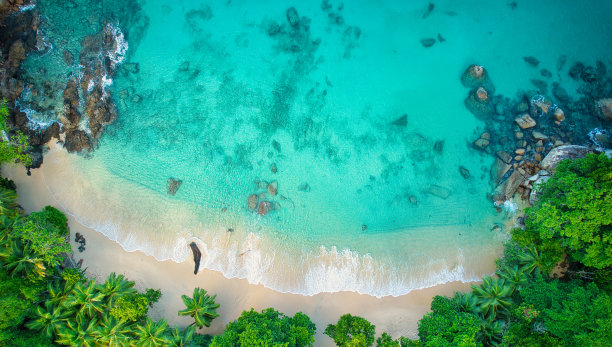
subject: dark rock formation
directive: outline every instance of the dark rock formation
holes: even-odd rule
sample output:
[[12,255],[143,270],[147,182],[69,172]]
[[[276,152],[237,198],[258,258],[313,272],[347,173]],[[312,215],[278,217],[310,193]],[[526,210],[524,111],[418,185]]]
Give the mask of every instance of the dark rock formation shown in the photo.
[[407,114],[404,114],[398,118],[392,122],[391,121],[391,125],[396,126],[402,127],[406,127],[407,125]]
[[195,263],[194,270],[194,275],[197,275],[198,270],[199,270],[201,259],[201,252],[195,242],[192,242],[190,245],[191,250],[192,250],[194,262]]
[[297,28],[299,25],[299,16],[297,11],[295,7],[290,7],[286,12],[286,16],[289,23],[293,28]]
[[429,3],[427,8],[422,18],[425,19],[431,14],[435,7],[435,4],[431,3]]
[[447,188],[437,185],[432,185],[430,186],[424,190],[424,192],[429,194],[443,199],[447,199],[448,198],[450,194],[450,190]]
[[252,194],[248,197],[247,202],[247,206],[250,211],[253,211],[257,209],[258,205],[258,195],[256,194]]
[[459,166],[459,170],[461,175],[464,179],[468,179],[472,176],[471,175],[468,169],[463,166]]
[[538,59],[532,56],[526,56],[528,57],[523,57],[523,60],[530,65],[534,66],[538,66],[540,62],[539,61]]
[[495,90],[494,86],[485,68],[479,65],[470,65],[464,72],[461,77],[461,82],[466,88],[475,89],[482,87],[489,92],[493,94]]
[[494,107],[487,91],[484,87],[480,87],[477,89],[471,91],[465,101],[466,108],[479,119],[485,120],[491,116],[495,111]]
[[420,40],[420,44],[421,43],[423,47],[427,48],[431,47],[436,43],[436,39],[434,38],[424,38]]
[[70,130],[66,132],[65,137],[65,141],[64,146],[68,152],[78,152],[87,151],[91,150],[92,146],[91,141],[88,135],[85,131],[76,129],[78,130]]
[[168,194],[174,196],[182,184],[182,180],[177,180],[173,178],[169,178],[167,182],[167,190]]

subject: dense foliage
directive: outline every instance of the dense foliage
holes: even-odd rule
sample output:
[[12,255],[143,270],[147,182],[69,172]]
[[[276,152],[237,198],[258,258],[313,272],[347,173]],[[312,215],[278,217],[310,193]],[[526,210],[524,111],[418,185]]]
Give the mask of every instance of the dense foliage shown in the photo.
[[329,324],[326,328],[324,333],[332,338],[337,346],[356,346],[361,345],[370,346],[374,343],[375,333],[375,326],[362,317],[345,314],[338,321],[335,325]]
[[155,321],[146,316],[149,309],[161,296],[160,290],[147,289],[143,294],[134,288],[135,283],[112,272],[101,285],[86,277],[80,269],[62,267],[63,259],[71,250],[67,240],[69,233],[65,215],[53,207],[48,206],[27,216],[23,216],[21,209],[17,206],[13,183],[5,179],[0,188],[0,276],[0,346],[50,346],[58,344],[77,346],[92,346],[96,345],[115,346],[135,345],[140,346],[195,346],[208,345],[209,338],[195,333],[195,326],[184,329],[170,328],[165,320]]
[[19,132],[15,132],[15,134],[11,136],[9,134],[10,130],[7,124],[7,118],[9,115],[8,107],[5,100],[0,100],[0,163],[4,163],[21,162],[28,166],[31,162],[31,158],[26,152],[32,148],[28,143],[27,136]]
[[572,261],[581,263],[588,267],[600,269],[612,266],[612,160],[605,155],[588,154],[585,158],[564,161],[559,164],[553,177],[546,182],[542,189],[541,196],[534,206],[526,211],[525,229],[515,232],[515,240],[525,246],[534,245],[547,257],[556,263],[562,259],[564,254],[568,255]]
[[259,313],[252,309],[249,311],[243,311],[241,316],[235,321],[228,324],[223,334],[213,338],[211,346],[229,347],[238,346],[312,346],[314,342],[314,334],[317,329],[308,316],[300,312],[297,313],[292,317],[287,316],[271,308],[268,308]]

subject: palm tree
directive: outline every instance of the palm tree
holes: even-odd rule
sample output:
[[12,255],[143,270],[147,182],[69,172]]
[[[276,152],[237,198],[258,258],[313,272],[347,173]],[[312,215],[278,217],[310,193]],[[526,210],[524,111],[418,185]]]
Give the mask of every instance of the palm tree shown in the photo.
[[50,301],[45,301],[45,307],[37,306],[34,313],[35,319],[26,323],[26,327],[33,330],[40,330],[43,335],[49,338],[52,338],[66,321],[70,314],[71,313],[65,311],[59,306]]
[[499,346],[502,342],[504,330],[504,323],[498,320],[490,319],[483,319],[481,322],[481,328],[478,334],[479,339],[483,344],[485,346]]
[[180,330],[176,327],[172,328],[172,337],[170,340],[170,346],[175,347],[181,347],[188,346],[191,341],[195,332],[195,326],[191,325],[184,330]]
[[135,294],[137,291],[133,287],[135,283],[133,281],[129,281],[122,275],[117,276],[113,271],[107,278],[103,284],[99,286],[99,290],[106,298],[106,303],[108,307],[113,307],[114,301],[118,298],[125,295],[130,294]]
[[96,319],[90,319],[80,312],[76,315],[75,320],[68,320],[65,326],[61,326],[58,330],[58,338],[56,342],[66,345],[88,347],[97,345],[96,340],[96,332],[95,327],[97,323]]
[[17,195],[15,191],[8,189],[4,188],[0,188],[0,216],[14,216],[18,213],[16,211],[17,205]]
[[43,260],[35,255],[28,243],[24,243],[20,240],[16,239],[12,241],[11,252],[7,259],[7,262],[5,266],[9,271],[12,276],[26,276],[29,274],[33,273],[41,277],[46,277],[46,268]]
[[519,263],[522,267],[523,271],[527,274],[531,274],[533,273],[537,275],[545,271],[548,264],[543,258],[541,254],[534,245],[530,245],[529,247],[522,249],[518,256]]
[[104,295],[97,290],[94,280],[87,283],[77,283],[74,287],[69,295],[64,302],[65,307],[76,309],[76,312],[86,314],[89,318],[94,318],[97,313],[101,313],[104,308]]
[[195,333],[195,326],[192,325],[181,331],[175,326],[172,330],[172,337],[170,341],[170,346],[175,347],[181,347],[188,346],[192,339]]
[[193,299],[185,295],[182,295],[182,299],[186,307],[186,309],[179,311],[177,315],[184,316],[190,316],[194,318],[194,323],[198,328],[202,328],[204,326],[209,327],[213,319],[220,315],[215,310],[221,305],[213,303],[216,295],[210,297],[205,290],[197,287],[194,288]]
[[129,346],[129,341],[135,332],[132,325],[125,321],[116,319],[109,314],[105,314],[95,328],[95,335],[97,338],[97,343],[102,345],[111,347],[118,346]]
[[480,310],[484,317],[495,317],[498,311],[507,309],[511,304],[509,298],[512,293],[513,289],[512,287],[506,284],[504,279],[497,278],[485,277],[482,284],[477,287],[472,284],[472,287],[474,294],[478,299]]
[[146,317],[145,325],[138,325],[136,334],[138,338],[137,344],[138,346],[147,347],[166,346],[170,344],[170,339],[167,337],[166,332],[168,328],[168,324],[166,320],[162,319],[156,322],[152,320],[148,317]]
[[50,298],[47,300],[56,305],[64,305],[65,300],[69,297],[72,288],[70,288],[64,283],[58,280],[48,282],[47,290]]
[[453,299],[459,306],[459,307],[463,312],[474,313],[478,313],[479,308],[477,299],[472,292],[463,293],[459,292],[455,292]]
[[516,290],[521,289],[523,285],[527,283],[527,276],[523,268],[519,268],[515,265],[511,267],[505,266],[500,270],[496,271],[497,275],[501,278],[505,280],[507,283],[513,287],[513,293],[515,289]]

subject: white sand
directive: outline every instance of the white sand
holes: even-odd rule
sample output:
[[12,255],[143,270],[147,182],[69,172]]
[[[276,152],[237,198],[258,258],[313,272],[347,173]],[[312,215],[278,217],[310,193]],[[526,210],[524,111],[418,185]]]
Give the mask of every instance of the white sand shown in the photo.
[[[417,321],[428,311],[432,297],[436,295],[451,295],[455,290],[467,291],[471,286],[466,283],[455,282],[415,291],[403,296],[378,298],[349,292],[333,293],[323,293],[312,296],[306,296],[276,292],[259,285],[251,285],[245,280],[224,278],[218,271],[201,270],[197,276],[193,275],[193,261],[189,259],[182,263],[167,261],[160,262],[141,252],[126,252],[120,245],[94,230],[84,226],[68,214],[71,236],[78,232],[86,238],[87,244],[85,252],[79,253],[73,235],[71,238],[75,260],[84,259],[83,266],[90,276],[95,276],[100,283],[111,272],[121,273],[137,283],[137,289],[153,288],[161,289],[163,296],[150,312],[152,318],[166,318],[170,323],[185,326],[191,322],[190,317],[177,317],[177,311],[183,308],[181,294],[192,294],[194,287],[200,287],[217,296],[216,302],[221,305],[218,311],[221,316],[214,320],[210,328],[201,329],[198,333],[220,334],[228,322],[235,320],[243,311],[252,308],[259,311],[270,306],[290,316],[300,311],[308,315],[317,326],[316,346],[333,346],[333,341],[322,333],[328,323],[335,323],[344,312],[362,316],[376,325],[377,335],[385,331],[395,337],[403,336],[417,338]],[[28,212],[37,211],[48,204],[61,209],[47,188],[41,170],[32,170],[32,176],[27,176],[23,166],[5,165],[2,169],[3,176],[10,178],[17,184],[20,205]]]

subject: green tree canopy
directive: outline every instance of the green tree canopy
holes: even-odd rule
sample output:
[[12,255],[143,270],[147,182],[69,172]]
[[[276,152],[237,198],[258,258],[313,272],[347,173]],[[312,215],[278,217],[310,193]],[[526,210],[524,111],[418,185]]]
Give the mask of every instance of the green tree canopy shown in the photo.
[[462,312],[458,303],[449,298],[441,296],[435,296],[432,302],[431,307],[432,312],[427,313],[418,323],[418,331],[421,342],[426,346],[478,346],[483,345],[477,340],[481,329],[481,320],[476,314],[468,312]]
[[526,213],[526,230],[516,230],[514,239],[526,246],[533,244],[549,258],[559,262],[565,252],[575,261],[599,269],[612,266],[612,160],[605,155],[589,154],[583,158],[563,161],[558,165],[554,174],[543,186],[540,199]]
[[292,318],[270,308],[264,310],[260,313],[253,310],[247,311],[243,311],[240,317],[235,321],[228,324],[223,334],[214,337],[210,346],[226,347],[245,346],[312,346],[314,342],[314,334],[317,328],[308,316],[300,312],[296,313]]
[[326,328],[324,333],[333,339],[337,346],[373,346],[375,335],[375,325],[372,324],[364,318],[357,316],[353,316],[350,314],[344,314],[335,325],[329,324]]

